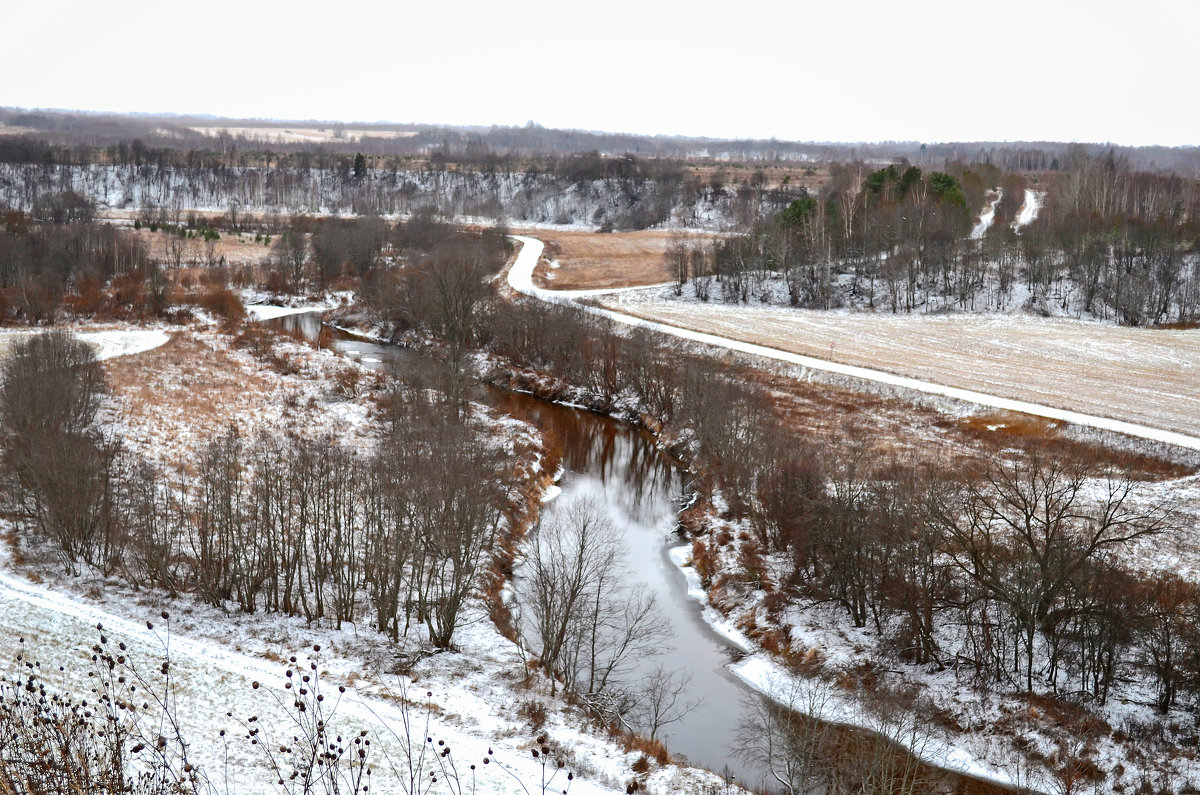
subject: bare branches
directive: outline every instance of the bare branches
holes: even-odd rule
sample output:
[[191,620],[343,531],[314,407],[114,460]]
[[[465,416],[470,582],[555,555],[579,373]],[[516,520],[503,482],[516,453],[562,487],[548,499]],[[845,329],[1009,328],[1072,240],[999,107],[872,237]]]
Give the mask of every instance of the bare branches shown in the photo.
[[669,634],[650,596],[641,588],[619,582],[619,544],[614,530],[597,502],[581,499],[560,508],[535,531],[520,581],[518,598],[528,616],[531,639],[545,672],[562,681],[566,688],[588,696],[607,692],[617,675]]

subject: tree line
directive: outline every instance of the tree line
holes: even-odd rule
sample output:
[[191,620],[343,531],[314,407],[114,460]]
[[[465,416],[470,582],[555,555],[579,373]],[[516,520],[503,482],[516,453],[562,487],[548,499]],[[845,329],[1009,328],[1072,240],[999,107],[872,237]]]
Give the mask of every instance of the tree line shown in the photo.
[[135,584],[197,594],[210,604],[341,622],[369,621],[393,639],[422,624],[434,646],[450,647],[464,603],[477,588],[508,504],[508,472],[479,424],[442,405],[442,399],[424,389],[395,388],[387,401],[389,434],[370,452],[359,452],[333,438],[261,435],[244,439],[234,428],[212,440],[201,453],[189,478],[163,471],[134,454],[115,431],[99,427],[96,414],[105,391],[104,374],[90,347],[64,331],[52,330],[15,343],[3,365],[0,391],[6,500],[26,543],[45,543],[70,574],[88,567]]
[[[1112,156],[1093,158],[1081,149],[1072,149],[1061,170],[1035,186],[1019,174],[959,163],[930,174],[904,162],[869,171],[860,164],[834,166],[831,183],[817,195],[800,197],[771,217],[755,219],[739,234],[710,245],[678,242],[667,252],[667,262],[676,280],[676,294],[731,303],[779,303],[817,309],[851,306],[894,312],[935,311],[1001,311],[1016,306],[1043,313],[1096,316],[1131,325],[1194,322],[1200,312],[1200,277],[1196,245],[1200,237],[1200,183],[1177,176],[1134,171],[1127,162]],[[1026,226],[1015,223],[1028,191],[1036,189],[1043,202],[1035,220]],[[966,234],[986,204],[995,213],[992,225],[975,236]]]
[[[502,227],[467,234],[424,211],[405,221],[390,223],[378,217],[325,218],[295,217],[285,222],[269,218],[199,218],[192,213],[177,226],[155,212],[135,220],[135,230],[85,219],[61,220],[13,211],[0,224],[0,322],[40,325],[66,319],[166,319],[186,317],[191,306],[201,305],[219,315],[240,314],[229,286],[255,286],[282,295],[339,288],[359,291],[370,306],[404,315],[410,325],[424,322],[417,317],[438,309],[438,301],[451,301],[450,284],[430,285],[453,273],[460,278],[456,289],[485,293],[484,275],[494,273],[502,264],[509,246]],[[262,230],[263,240],[271,243],[270,257],[261,266],[231,266],[215,255],[215,244],[223,236],[248,227]],[[203,266],[200,276],[177,274],[183,266]],[[476,263],[468,278],[456,267],[459,262]],[[153,232],[150,238],[138,235],[136,227]]]
[[[743,207],[748,199],[762,200],[757,192],[741,193],[734,189],[713,190],[679,161],[643,159],[632,155],[605,158],[595,152],[517,161],[485,158],[452,166],[435,150],[426,162],[379,161],[351,156],[333,157],[307,151],[257,164],[215,163],[206,158],[183,158],[173,154],[156,163],[133,160],[127,163],[47,164],[0,159],[0,207],[28,212],[43,196],[71,192],[108,207],[139,210],[162,209],[176,225],[188,207],[220,208],[232,215],[251,212],[407,215],[427,207],[445,215],[493,218],[500,216],[533,222],[588,225],[608,230],[639,229],[666,224],[730,224],[750,211]],[[785,190],[773,199],[795,198],[795,191]]]

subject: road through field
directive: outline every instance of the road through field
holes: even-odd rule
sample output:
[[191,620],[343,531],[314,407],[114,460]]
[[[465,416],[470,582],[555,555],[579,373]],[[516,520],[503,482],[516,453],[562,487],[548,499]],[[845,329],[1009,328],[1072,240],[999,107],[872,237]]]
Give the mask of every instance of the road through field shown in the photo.
[[[1062,388],[1052,394],[1065,397],[1068,402],[1057,405],[980,391],[965,385],[953,385],[891,372],[859,364],[848,364],[745,339],[749,336],[768,337],[774,341],[785,337],[708,320],[709,312],[694,305],[665,306],[661,303],[609,303],[605,308],[576,304],[585,310],[623,324],[639,326],[697,342],[817,370],[995,408],[1118,433],[1200,451],[1200,390],[1186,388],[1200,379],[1191,378],[1191,360],[1164,361],[1162,372],[1172,371],[1183,376],[1184,388],[1178,397],[1178,406],[1190,407],[1173,414],[1172,423],[1160,422],[1165,410],[1159,405],[1148,415],[1131,411],[1134,420],[1074,410],[1063,405],[1092,405],[1080,400],[1069,373],[1056,373],[1053,359],[1039,377]],[[580,298],[593,298],[628,291],[614,290],[553,291],[533,285],[532,275],[544,245],[532,237],[514,236],[523,245],[507,276],[512,289],[538,299],[558,303],[574,303]],[[1099,381],[1106,395],[1129,399],[1101,405],[1131,408],[1140,400],[1153,400],[1156,384],[1113,380],[1111,375]],[[971,386],[978,384],[982,374],[997,363],[974,361],[970,349],[957,354],[963,365],[957,377]],[[955,341],[955,324],[965,318],[946,319],[940,348],[952,348]],[[1029,370],[1034,364],[1017,357],[1014,366],[1019,371]],[[1002,338],[996,342],[997,353],[1011,343]],[[835,316],[836,322],[844,322],[848,316]],[[787,313],[777,312],[775,317],[785,317]],[[1091,326],[1093,333],[1101,327]],[[931,372],[941,373],[935,366]]]

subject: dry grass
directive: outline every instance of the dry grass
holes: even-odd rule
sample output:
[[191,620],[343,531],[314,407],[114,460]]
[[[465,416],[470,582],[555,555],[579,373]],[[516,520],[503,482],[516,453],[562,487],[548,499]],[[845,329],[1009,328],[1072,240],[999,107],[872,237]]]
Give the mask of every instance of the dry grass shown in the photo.
[[953,471],[987,460],[1014,446],[1037,444],[1051,455],[1083,459],[1113,466],[1143,481],[1180,477],[1194,473],[1192,468],[1155,457],[1070,437],[1062,424],[1013,412],[996,412],[957,417],[901,399],[820,383],[812,384],[796,380],[783,368],[776,371],[746,366],[739,373],[741,378],[761,384],[770,391],[774,411],[797,441],[819,444],[839,444],[851,439],[869,439],[876,450]]
[[330,432],[351,440],[370,430],[362,421],[370,412],[371,380],[353,397],[336,394],[338,370],[358,366],[282,339],[266,339],[257,351],[249,338],[244,342],[228,334],[210,330],[189,329],[176,332],[165,346],[134,356],[119,357],[104,362],[112,396],[107,413],[122,429],[125,440],[154,462],[185,470],[210,440],[236,426],[243,438],[252,438],[261,430],[277,433],[292,432],[308,434]]
[[763,187],[767,189],[804,187],[814,194],[819,193],[822,188],[830,183],[831,177],[826,166],[813,164],[811,168],[806,164],[771,164],[757,162],[748,164],[740,163],[705,163],[689,165],[689,170],[705,184],[710,184],[714,177],[728,187],[747,183],[757,171],[761,171],[765,179]]
[[271,398],[275,382],[268,372],[255,372],[225,349],[211,347],[190,331],[180,331],[163,347],[136,356],[115,358],[105,363],[110,389],[119,406],[122,422],[152,446],[157,442],[185,443],[182,459],[190,459],[202,443],[224,432],[241,417],[248,417]]
[[586,289],[645,285],[667,282],[673,278],[663,260],[674,233],[661,230],[645,230],[633,232],[601,233],[569,230],[539,231],[535,235],[546,243],[545,260],[556,261],[557,269],[542,264],[535,270],[534,280],[537,285],[551,289]]
[[[166,231],[151,232],[148,228],[128,231],[143,242],[150,257],[160,262],[171,262],[172,253],[169,247],[173,242],[183,245],[182,263],[187,266],[170,272],[176,280],[189,276],[198,280],[206,268],[197,266],[206,262],[209,256],[208,243],[202,239],[181,239]],[[212,241],[212,256],[217,262],[224,258],[226,265],[262,265],[270,259],[271,247],[255,241],[253,235],[237,235],[223,232],[218,240]]]

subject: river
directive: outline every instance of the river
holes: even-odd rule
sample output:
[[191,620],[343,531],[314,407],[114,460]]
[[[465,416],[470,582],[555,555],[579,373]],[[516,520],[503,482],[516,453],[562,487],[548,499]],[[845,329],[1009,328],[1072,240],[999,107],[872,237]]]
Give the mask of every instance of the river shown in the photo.
[[[690,672],[691,678],[681,700],[699,702],[693,710],[660,731],[672,756],[735,778],[740,783],[767,792],[765,769],[736,756],[740,727],[755,709],[754,704],[761,696],[727,670],[741,653],[703,621],[699,604],[688,597],[686,580],[668,556],[669,549],[684,542],[676,535],[677,517],[685,491],[684,474],[659,450],[650,434],[608,417],[499,389],[488,389],[476,395],[496,409],[536,425],[562,449],[561,501],[590,497],[602,504],[624,540],[623,570],[629,582],[645,584],[674,635],[659,646],[659,653],[639,661],[641,671],[649,671],[660,662],[665,670]],[[278,318],[269,323],[340,351],[371,367],[413,364],[414,353],[396,346],[370,342],[321,325],[319,312]],[[949,773],[938,774],[936,791],[987,795],[1008,791],[997,785]],[[861,749],[862,731],[835,727],[848,754]]]

